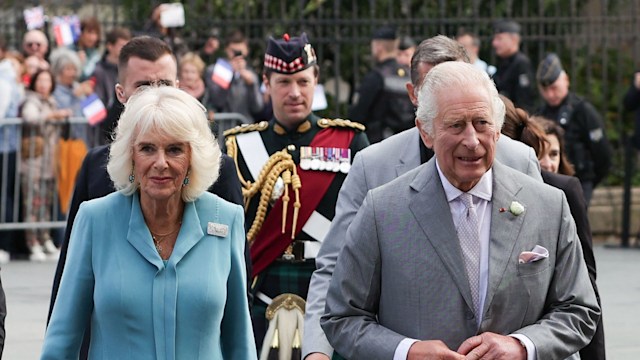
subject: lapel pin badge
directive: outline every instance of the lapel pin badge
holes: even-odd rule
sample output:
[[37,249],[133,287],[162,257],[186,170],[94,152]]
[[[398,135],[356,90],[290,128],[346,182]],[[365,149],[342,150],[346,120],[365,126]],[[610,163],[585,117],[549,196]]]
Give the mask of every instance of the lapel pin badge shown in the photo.
[[224,224],[209,222],[207,228],[207,234],[220,237],[226,237],[228,233],[228,225]]

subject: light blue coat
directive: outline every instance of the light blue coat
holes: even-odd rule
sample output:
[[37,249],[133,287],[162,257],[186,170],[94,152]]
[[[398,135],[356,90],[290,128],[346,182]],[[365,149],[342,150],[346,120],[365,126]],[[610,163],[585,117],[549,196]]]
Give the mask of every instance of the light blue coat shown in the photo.
[[[118,192],[82,204],[74,223],[66,267],[43,347],[42,359],[77,359],[86,323],[91,319],[91,336],[90,359],[257,359],[247,302],[244,251],[245,240],[243,211],[241,207],[227,202],[212,194],[204,193],[197,201],[185,204],[182,226],[172,254],[165,264],[156,251],[141,211],[138,195],[125,196]],[[210,235],[207,231],[209,223],[229,225],[227,236]]]

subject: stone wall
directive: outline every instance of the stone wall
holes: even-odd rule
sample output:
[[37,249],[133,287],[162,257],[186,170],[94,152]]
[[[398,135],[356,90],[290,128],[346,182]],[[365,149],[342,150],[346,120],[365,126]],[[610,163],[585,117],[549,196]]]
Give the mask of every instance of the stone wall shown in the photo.
[[[623,187],[600,187],[595,190],[589,210],[589,216],[591,228],[594,235],[621,235],[622,231],[623,191]],[[631,202],[630,232],[631,236],[635,236],[640,229],[640,188],[633,188]]]

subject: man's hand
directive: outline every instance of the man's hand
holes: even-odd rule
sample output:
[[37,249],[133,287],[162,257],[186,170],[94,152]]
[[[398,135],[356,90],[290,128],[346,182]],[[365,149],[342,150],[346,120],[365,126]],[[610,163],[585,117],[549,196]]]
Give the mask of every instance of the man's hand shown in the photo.
[[414,343],[410,348],[407,356],[407,360],[463,360],[465,357],[451,350],[440,340],[431,340],[427,341],[419,341]]
[[325,354],[317,352],[307,355],[304,359],[305,360],[330,360],[330,357]]
[[245,69],[246,69],[247,65],[246,59],[242,56],[236,56],[231,59],[230,58],[230,63],[234,72],[238,72],[238,73]]
[[527,356],[526,350],[516,338],[489,332],[484,333],[470,338],[463,342],[459,348],[458,353],[466,355],[466,359],[473,360],[485,359],[490,360],[526,360]]

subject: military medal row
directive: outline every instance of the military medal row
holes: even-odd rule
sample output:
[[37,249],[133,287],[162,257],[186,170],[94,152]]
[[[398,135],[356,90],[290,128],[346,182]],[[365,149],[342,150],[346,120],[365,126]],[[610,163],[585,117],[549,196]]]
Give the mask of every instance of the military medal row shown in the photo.
[[351,149],[347,148],[312,147],[302,146],[300,149],[300,168],[304,170],[330,171],[337,172],[348,173],[351,165]]

